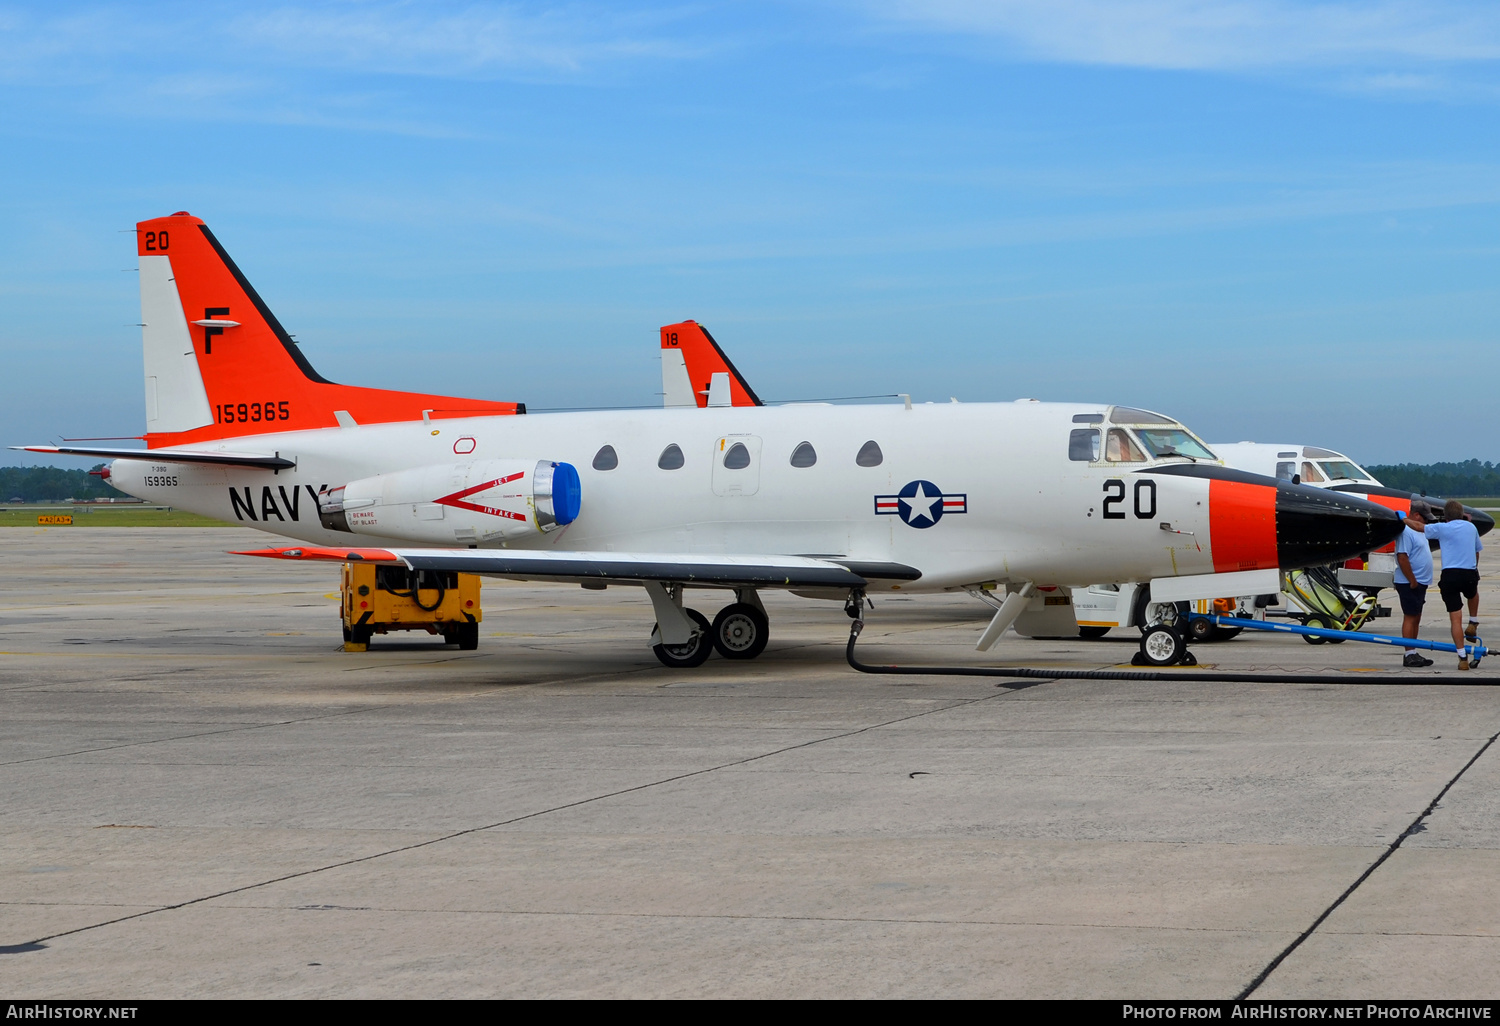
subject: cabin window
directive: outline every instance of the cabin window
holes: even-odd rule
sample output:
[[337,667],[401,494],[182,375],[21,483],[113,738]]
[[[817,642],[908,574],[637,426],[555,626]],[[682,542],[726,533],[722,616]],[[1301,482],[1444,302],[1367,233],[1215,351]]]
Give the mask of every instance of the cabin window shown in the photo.
[[1302,483],[1320,483],[1325,481],[1324,476],[1312,462],[1305,460],[1302,464],[1302,471],[1301,473]]
[[811,443],[803,440],[794,450],[790,459],[791,466],[798,468],[806,468],[814,466],[817,460],[817,454]]
[[1099,431],[1092,429],[1075,429],[1070,432],[1069,447],[1069,459],[1073,461],[1093,462],[1099,460],[1100,446],[1100,440]]
[[862,446],[857,455],[856,460],[857,465],[861,467],[875,467],[881,465],[883,461],[883,452],[875,440],[869,440]]
[[1276,464],[1276,473],[1275,475],[1278,479],[1290,482],[1296,472],[1296,466],[1295,462],[1289,461],[1283,461]]
[[1116,428],[1109,431],[1106,447],[1106,459],[1112,462],[1144,462],[1145,458],[1128,433],[1120,429]]
[[726,469],[735,470],[741,470],[746,468],[750,465],[751,459],[749,451],[743,443],[736,442],[726,451],[723,460],[723,465]]
[[592,462],[593,469],[600,471],[608,471],[618,468],[618,459],[616,451],[612,445],[606,444],[599,449]]
[[665,470],[674,470],[682,468],[685,462],[684,454],[679,446],[674,443],[667,446],[662,452],[658,460],[658,468]]

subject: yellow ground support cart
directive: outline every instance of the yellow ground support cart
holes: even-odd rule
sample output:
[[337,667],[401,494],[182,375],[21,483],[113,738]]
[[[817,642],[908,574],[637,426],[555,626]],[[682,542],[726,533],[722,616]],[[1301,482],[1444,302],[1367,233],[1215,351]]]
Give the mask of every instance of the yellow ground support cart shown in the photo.
[[480,599],[480,580],[477,575],[440,571],[410,571],[406,567],[345,562],[342,571],[342,623],[346,651],[364,651],[375,633],[384,634],[396,630],[424,630],[466,650],[478,648],[478,626],[482,618]]

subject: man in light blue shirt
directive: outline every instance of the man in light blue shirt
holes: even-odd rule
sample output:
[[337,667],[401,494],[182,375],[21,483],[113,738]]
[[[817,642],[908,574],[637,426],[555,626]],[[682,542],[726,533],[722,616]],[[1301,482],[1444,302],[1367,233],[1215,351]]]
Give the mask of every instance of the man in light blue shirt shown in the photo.
[[[1396,544],[1397,569],[1394,573],[1394,585],[1399,597],[1403,614],[1402,637],[1417,639],[1427,590],[1432,581],[1433,565],[1429,544],[1421,529],[1426,523],[1430,510],[1425,504],[1414,501],[1406,520],[1406,526]],[[1421,655],[1412,647],[1406,647],[1403,663],[1404,667],[1417,668],[1431,665],[1434,661]]]
[[[1422,526],[1412,523],[1414,530],[1425,532],[1426,538],[1439,541],[1443,566],[1439,588],[1449,614],[1454,642],[1459,656],[1458,670],[1469,670],[1466,643],[1477,641],[1478,586],[1477,557],[1483,546],[1476,528],[1467,518],[1462,504],[1456,500],[1448,500],[1444,507],[1446,522]],[[1462,613],[1465,597],[1468,601],[1470,617],[1467,633],[1463,630]]]

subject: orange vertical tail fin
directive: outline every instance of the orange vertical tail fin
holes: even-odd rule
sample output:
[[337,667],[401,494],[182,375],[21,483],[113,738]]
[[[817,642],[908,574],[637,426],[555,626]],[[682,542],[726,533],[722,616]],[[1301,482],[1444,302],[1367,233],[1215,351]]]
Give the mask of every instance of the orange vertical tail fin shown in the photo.
[[[693,320],[661,327],[664,406],[761,406],[762,402],[705,328]],[[717,375],[719,388],[714,388]]]
[[148,448],[271,432],[451,417],[525,413],[524,405],[340,385],[319,375],[201,219],[183,212],[137,223],[145,362]]

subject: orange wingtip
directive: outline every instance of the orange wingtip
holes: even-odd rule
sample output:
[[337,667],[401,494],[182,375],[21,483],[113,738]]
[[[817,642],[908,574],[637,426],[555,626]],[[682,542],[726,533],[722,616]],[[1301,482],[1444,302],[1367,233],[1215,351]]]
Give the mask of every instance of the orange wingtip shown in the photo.
[[388,550],[371,548],[356,549],[308,546],[240,551],[231,551],[230,554],[297,560],[316,560],[342,562],[353,561],[378,562],[399,562],[398,556]]

